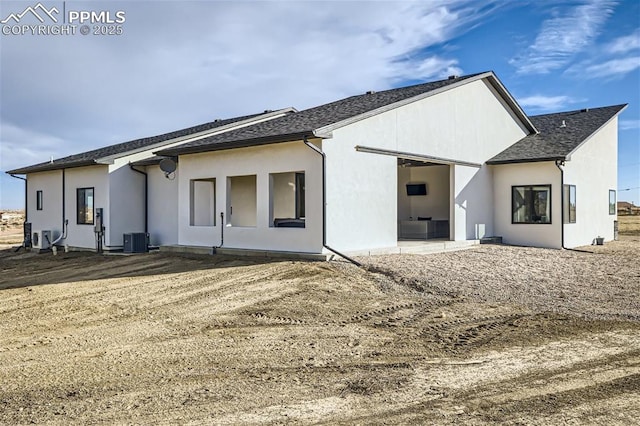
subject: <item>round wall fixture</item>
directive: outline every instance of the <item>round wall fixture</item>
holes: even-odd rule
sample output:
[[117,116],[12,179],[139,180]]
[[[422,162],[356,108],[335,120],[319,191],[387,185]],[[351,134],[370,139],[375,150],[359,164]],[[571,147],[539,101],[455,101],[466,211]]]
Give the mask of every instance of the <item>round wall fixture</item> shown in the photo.
[[159,166],[162,171],[166,174],[174,173],[177,168],[177,164],[173,159],[169,158],[165,158],[160,161]]

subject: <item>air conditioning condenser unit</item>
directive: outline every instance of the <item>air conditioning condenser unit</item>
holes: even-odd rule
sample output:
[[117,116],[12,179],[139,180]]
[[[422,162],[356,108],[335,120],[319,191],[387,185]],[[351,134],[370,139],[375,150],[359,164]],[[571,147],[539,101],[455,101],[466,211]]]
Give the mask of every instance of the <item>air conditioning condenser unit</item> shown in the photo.
[[52,234],[51,230],[34,230],[32,233],[32,247],[36,249],[47,249],[51,248]]
[[148,251],[148,233],[128,233],[123,235],[123,252],[128,253],[144,253]]

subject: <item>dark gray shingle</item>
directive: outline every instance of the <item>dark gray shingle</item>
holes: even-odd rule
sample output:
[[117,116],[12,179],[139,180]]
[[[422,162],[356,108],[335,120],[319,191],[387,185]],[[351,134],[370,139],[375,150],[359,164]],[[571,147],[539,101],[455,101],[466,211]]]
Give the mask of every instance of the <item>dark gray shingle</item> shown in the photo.
[[[529,117],[539,132],[525,137],[489,160],[486,164],[499,164],[563,160],[576,148],[601,127],[627,106],[626,104],[548,114]],[[564,120],[565,126],[561,125]]]
[[187,136],[227,125],[259,116],[265,113],[256,114],[225,119],[218,120],[179,130],[155,136],[138,139],[109,146],[57,159],[52,162],[45,162],[34,165],[7,171],[8,174],[25,174],[29,173],[85,166],[96,164],[96,160],[102,158],[125,153],[145,148],[150,146],[177,138]]

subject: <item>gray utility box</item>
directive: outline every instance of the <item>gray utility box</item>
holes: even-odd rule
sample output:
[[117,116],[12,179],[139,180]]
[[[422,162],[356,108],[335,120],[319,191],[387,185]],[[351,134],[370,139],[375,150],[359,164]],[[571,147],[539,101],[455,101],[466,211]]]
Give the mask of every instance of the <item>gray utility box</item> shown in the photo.
[[148,234],[144,233],[127,233],[123,235],[123,251],[126,253],[144,253],[148,251]]

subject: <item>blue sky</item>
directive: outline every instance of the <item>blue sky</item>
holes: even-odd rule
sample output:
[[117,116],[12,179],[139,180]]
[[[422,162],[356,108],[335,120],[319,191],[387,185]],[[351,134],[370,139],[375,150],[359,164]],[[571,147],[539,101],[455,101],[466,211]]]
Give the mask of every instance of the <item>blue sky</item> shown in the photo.
[[[302,109],[370,90],[381,90],[444,77],[493,70],[529,115],[625,103],[630,106],[620,115],[619,150],[619,199],[640,203],[640,1],[460,1],[330,2],[98,1],[41,1],[48,9],[126,12],[121,35],[0,35],[0,171],[134,139],[223,118],[290,106]],[[0,179],[0,208],[21,208],[23,204],[23,183],[3,173]],[[38,2],[1,1],[0,20]]]

